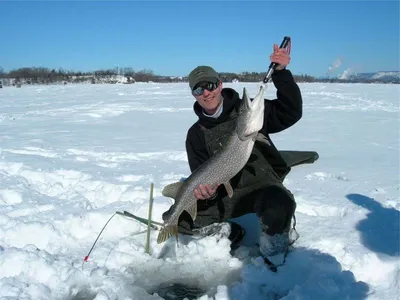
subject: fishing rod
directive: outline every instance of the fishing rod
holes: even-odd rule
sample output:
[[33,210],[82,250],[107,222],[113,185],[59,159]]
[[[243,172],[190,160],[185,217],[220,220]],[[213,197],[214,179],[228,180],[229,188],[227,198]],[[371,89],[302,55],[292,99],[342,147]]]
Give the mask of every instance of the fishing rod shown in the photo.
[[[266,84],[269,80],[271,78],[272,74],[273,73],[275,69],[278,64],[274,62],[271,62],[269,66],[268,72],[267,73],[263,80],[263,83]],[[291,40],[289,36],[285,36],[279,48],[287,48]]]
[[89,257],[93,250],[98,240],[108,224],[115,215],[121,215],[126,217],[131,218],[143,224],[148,225],[148,228],[155,229],[153,230],[157,230],[160,228],[157,226],[163,226],[163,224],[152,220],[143,218],[126,211],[120,212],[121,211],[116,211],[108,220],[103,227],[94,242],[88,253],[84,258],[82,266],[82,270],[83,268],[84,263],[88,261]]

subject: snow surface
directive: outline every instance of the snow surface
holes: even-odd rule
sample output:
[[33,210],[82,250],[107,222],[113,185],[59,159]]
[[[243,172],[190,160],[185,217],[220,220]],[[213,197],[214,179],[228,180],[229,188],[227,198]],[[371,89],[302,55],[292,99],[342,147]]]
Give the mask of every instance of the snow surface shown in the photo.
[[[248,215],[239,220],[248,230],[248,235],[238,252],[241,259],[230,256],[228,239],[179,237],[179,245],[173,238],[161,245],[156,244],[157,232],[151,231],[151,255],[145,254],[146,226],[117,214],[107,226],[87,262],[83,264],[83,260],[101,229],[114,212],[124,210],[147,218],[150,183],[155,185],[153,219],[160,222],[162,212],[168,209],[172,201],[161,196],[160,191],[167,184],[188,176],[189,172],[184,146],[187,128],[196,120],[192,111],[193,99],[186,84],[137,84],[130,85],[86,85],[6,87],[0,90],[0,299],[97,299],[162,299],[156,294],[151,294],[159,285],[172,282],[196,285],[205,292],[198,299],[399,299],[399,249],[399,85],[371,84],[300,84],[304,101],[303,118],[294,126],[283,132],[271,136],[277,147],[283,150],[316,150],[321,157],[313,164],[295,167],[284,182],[297,199],[297,229],[301,236],[284,265],[275,273],[269,271],[259,257],[249,255],[257,232],[255,215]],[[245,85],[254,96],[259,83],[226,83],[241,93]],[[275,98],[276,89],[269,82],[266,97]]]

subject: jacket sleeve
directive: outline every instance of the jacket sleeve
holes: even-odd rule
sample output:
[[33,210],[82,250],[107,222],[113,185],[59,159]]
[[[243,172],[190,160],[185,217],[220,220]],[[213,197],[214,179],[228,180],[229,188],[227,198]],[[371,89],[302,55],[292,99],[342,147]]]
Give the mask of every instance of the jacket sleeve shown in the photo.
[[265,107],[264,124],[263,129],[267,134],[279,132],[288,128],[302,118],[302,96],[300,90],[293,77],[291,72],[285,69],[274,72],[271,78],[277,90],[277,99],[273,100],[265,100]]
[[191,172],[192,172],[196,169],[207,160],[210,159],[206,147],[205,142],[205,138],[193,127],[188,130],[185,144],[188,161]]

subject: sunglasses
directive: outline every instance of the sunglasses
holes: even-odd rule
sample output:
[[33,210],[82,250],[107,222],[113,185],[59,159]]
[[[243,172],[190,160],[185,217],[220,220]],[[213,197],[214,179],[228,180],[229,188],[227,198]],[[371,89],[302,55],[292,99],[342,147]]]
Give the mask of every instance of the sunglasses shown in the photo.
[[219,84],[218,80],[217,82],[208,82],[204,85],[195,87],[192,91],[193,95],[197,96],[201,96],[204,92],[206,90],[210,91],[210,92],[215,90],[219,85]]

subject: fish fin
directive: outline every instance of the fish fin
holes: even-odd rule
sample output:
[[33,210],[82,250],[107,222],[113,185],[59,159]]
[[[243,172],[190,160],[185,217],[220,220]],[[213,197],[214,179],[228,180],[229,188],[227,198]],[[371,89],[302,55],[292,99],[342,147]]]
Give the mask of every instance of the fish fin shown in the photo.
[[193,221],[195,221],[197,214],[197,202],[195,202],[190,208],[186,210],[190,215]]
[[249,98],[247,89],[244,86],[243,90],[243,94],[242,98],[244,102],[245,107],[248,109],[250,108],[251,103],[251,99]]
[[177,194],[179,190],[183,184],[184,183],[180,181],[178,182],[177,182],[169,184],[163,188],[162,193],[163,196],[168,197],[175,199]]
[[265,144],[269,146],[271,146],[271,144],[267,138],[266,136],[261,133],[258,133],[256,137],[256,141],[258,141]]
[[170,224],[165,226],[160,230],[160,231],[157,238],[157,243],[159,244],[164,242],[169,239],[172,235],[175,235],[178,242],[178,225],[176,224]]
[[229,182],[225,182],[227,183],[224,183],[225,188],[228,194],[229,198],[232,198],[233,196],[233,189],[230,183]]

